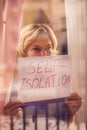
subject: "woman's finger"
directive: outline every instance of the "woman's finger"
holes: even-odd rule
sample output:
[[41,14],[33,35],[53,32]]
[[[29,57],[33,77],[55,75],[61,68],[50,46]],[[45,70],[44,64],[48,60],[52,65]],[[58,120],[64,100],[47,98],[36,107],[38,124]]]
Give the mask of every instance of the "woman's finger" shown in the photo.
[[76,93],[72,93],[68,98],[68,100],[82,100],[80,96]]
[[67,103],[66,103],[69,109],[71,115],[73,115],[78,111],[81,106],[81,101],[77,101],[73,100],[75,101],[67,101]]
[[4,108],[3,113],[7,115],[7,114],[11,114],[12,112],[16,113],[14,112],[17,111],[20,106],[21,108],[24,104],[25,103],[17,102],[11,102],[7,104]]
[[12,107],[19,106],[23,106],[25,104],[21,102],[8,102],[10,103],[6,104],[4,108],[6,109],[10,109]]

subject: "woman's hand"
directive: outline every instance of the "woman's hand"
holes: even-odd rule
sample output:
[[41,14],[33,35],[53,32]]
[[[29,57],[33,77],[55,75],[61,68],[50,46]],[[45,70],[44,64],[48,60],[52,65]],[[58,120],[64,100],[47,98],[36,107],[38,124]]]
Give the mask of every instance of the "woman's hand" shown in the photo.
[[3,114],[13,116],[17,115],[20,109],[20,106],[21,108],[24,104],[24,103],[17,101],[15,102],[10,102],[4,106]]
[[69,120],[71,120],[72,122],[73,117],[75,114],[79,109],[81,107],[82,101],[81,97],[76,93],[72,93],[68,98],[67,103],[66,103],[69,109]]

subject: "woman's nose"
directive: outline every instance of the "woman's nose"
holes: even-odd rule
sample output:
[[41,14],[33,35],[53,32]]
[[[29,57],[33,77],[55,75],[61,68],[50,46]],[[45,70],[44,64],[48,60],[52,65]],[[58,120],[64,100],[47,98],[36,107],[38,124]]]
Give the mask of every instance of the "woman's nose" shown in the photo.
[[47,51],[45,50],[41,50],[40,55],[41,56],[47,56]]

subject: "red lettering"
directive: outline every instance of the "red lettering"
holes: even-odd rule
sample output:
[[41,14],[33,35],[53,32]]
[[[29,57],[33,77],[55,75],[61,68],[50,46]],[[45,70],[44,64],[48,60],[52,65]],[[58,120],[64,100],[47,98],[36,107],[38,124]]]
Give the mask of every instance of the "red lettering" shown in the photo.
[[46,89],[48,87],[50,87],[50,79],[49,75],[46,79],[45,84]]
[[43,68],[45,66],[42,65],[43,67],[41,67],[42,62],[43,64],[43,61],[40,61],[38,65],[36,73],[37,72],[38,73],[42,73],[43,72]]
[[48,65],[48,61],[46,62],[45,73],[51,72],[51,69],[47,67],[50,65]]
[[52,83],[52,87],[55,87],[54,82],[55,84],[55,79],[54,81],[56,74],[52,75],[51,76],[52,80],[51,78]]
[[23,90],[26,89],[30,89],[32,87],[29,81],[30,81],[30,79],[24,78],[22,79],[23,81],[21,89]]
[[59,75],[54,74],[52,75],[46,76],[45,78],[41,77],[30,79],[28,79],[24,77],[22,80],[22,87],[21,88],[22,90],[27,89],[33,89],[46,88],[57,87],[58,86],[59,87],[68,85],[67,86],[71,83],[70,82],[71,78],[70,75],[64,75],[57,77]]
[[39,88],[40,81],[38,80],[40,79],[35,78],[32,82],[32,88],[37,89],[35,88]]
[[35,66],[31,64],[29,64],[29,71],[26,73],[30,74],[34,74],[35,72]]
[[64,86],[66,83],[66,75],[64,75],[61,80],[61,84]]
[[40,82],[39,87],[40,88],[44,88],[44,84],[42,83],[43,79],[41,77],[40,80],[39,84]]
[[59,66],[58,62],[59,63],[58,61],[61,59],[55,59],[54,65],[53,69],[54,67],[54,71],[56,71],[56,68],[60,67]]
[[68,86],[69,82],[70,84],[71,79],[70,75],[68,75],[66,81]]
[[64,85],[68,85],[69,84],[71,79],[69,74],[68,76],[66,75],[64,75],[61,80],[61,84]]
[[58,79],[58,88],[60,85],[60,81],[61,81],[59,76]]
[[27,79],[26,81],[26,85],[27,83],[28,85],[29,90],[32,86],[29,81],[32,79]]

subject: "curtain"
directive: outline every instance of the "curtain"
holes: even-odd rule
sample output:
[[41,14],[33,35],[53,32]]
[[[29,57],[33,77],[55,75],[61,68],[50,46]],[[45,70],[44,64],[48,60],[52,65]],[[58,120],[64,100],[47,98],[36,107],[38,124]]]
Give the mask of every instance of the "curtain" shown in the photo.
[[65,0],[66,19],[67,30],[67,34],[68,48],[69,55],[71,55],[72,59],[72,91],[77,92],[82,98],[82,105],[78,113],[76,114],[74,123],[70,126],[70,130],[82,130],[82,129],[86,130],[87,128],[86,129],[87,123],[86,125],[87,120],[87,116],[86,111],[87,105],[86,101],[87,93],[87,0]]

